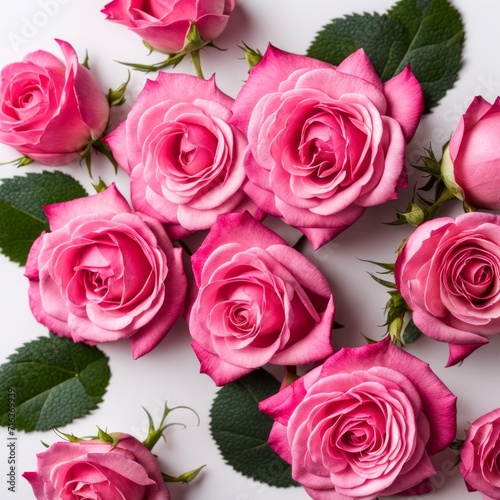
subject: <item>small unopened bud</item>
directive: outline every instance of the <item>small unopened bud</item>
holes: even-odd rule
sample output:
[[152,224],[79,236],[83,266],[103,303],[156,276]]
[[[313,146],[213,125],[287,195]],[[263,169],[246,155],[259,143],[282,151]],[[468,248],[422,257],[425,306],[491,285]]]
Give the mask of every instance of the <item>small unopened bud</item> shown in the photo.
[[251,69],[255,66],[262,60],[263,56],[261,52],[257,49],[253,49],[243,42],[243,46],[238,46],[244,51],[245,55],[245,58],[249,66],[249,69]]
[[400,346],[403,344],[401,337],[401,333],[403,326],[403,318],[400,316],[396,316],[388,325],[388,332],[393,343]]
[[128,72],[128,77],[126,81],[117,88],[113,90],[114,89],[109,89],[107,96],[107,99],[110,107],[121,106],[125,101],[125,95],[126,89],[130,80],[130,72]]
[[412,201],[409,204],[406,212],[400,213],[400,217],[404,218],[407,223],[416,227],[417,227],[425,221],[426,217],[424,210]]
[[103,430],[98,427],[98,431],[97,438],[106,443],[112,444],[114,446],[118,443],[118,438],[116,434],[110,434]]

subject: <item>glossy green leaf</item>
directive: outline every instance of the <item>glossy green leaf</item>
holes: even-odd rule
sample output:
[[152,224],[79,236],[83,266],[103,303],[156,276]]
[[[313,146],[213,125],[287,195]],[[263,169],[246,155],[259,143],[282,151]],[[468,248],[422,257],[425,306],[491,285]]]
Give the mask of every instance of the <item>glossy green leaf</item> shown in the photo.
[[33,243],[43,231],[49,231],[48,221],[42,209],[44,205],[66,201],[88,195],[85,190],[78,181],[71,176],[58,171],[54,172],[44,171],[40,173],[29,173],[25,176],[18,176],[11,178],[3,179],[0,188],[0,251],[14,262],[24,265],[31,247]]
[[407,64],[411,64],[411,69],[422,85],[426,112],[430,111],[455,83],[462,63],[462,53],[464,41],[464,29],[460,13],[446,0],[400,0],[386,14],[356,14],[333,20],[319,32],[306,53],[312,57],[337,65],[350,54],[360,48],[364,49],[382,80],[386,81],[401,72]]
[[74,419],[85,415],[97,408],[105,393],[111,375],[107,358],[97,347],[92,347],[82,343],[75,343],[67,338],[51,335],[47,337],[41,337],[25,344],[9,357],[7,362],[0,367],[0,393],[12,395],[11,401],[15,401],[15,411],[9,408],[6,396],[0,399],[0,425],[7,426],[15,413],[15,429],[27,431],[44,431],[65,425]]
[[210,414],[211,419],[210,426],[211,433],[225,461],[237,471],[246,476],[272,486],[285,487],[296,485],[291,476],[291,466],[284,461],[268,446],[267,441],[273,422],[271,418],[261,413],[258,409],[258,402],[278,392],[280,383],[264,370],[260,369],[240,379],[221,388],[218,392],[212,406]]

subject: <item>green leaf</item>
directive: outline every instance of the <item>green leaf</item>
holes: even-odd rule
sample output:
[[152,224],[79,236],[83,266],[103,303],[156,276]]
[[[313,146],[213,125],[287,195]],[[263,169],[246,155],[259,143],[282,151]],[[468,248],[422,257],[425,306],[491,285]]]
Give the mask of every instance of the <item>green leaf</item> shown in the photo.
[[0,189],[0,251],[14,262],[24,265],[32,244],[41,233],[49,230],[48,222],[41,206],[87,196],[86,192],[79,182],[72,177],[59,171],[53,172],[44,171],[40,173],[29,173],[24,176],[18,176],[8,179],[3,179]]
[[[9,361],[0,367],[0,394],[15,394],[15,426],[17,430],[32,431],[44,431],[65,425],[74,419],[86,415],[101,402],[110,378],[110,371],[107,358],[98,348],[75,342],[67,338],[51,335],[47,337],[41,337],[25,344],[9,357]],[[7,398],[0,398],[0,425],[4,426],[9,425],[9,418],[12,414],[7,405]]]
[[272,486],[285,487],[296,485],[291,476],[291,468],[289,464],[281,459],[268,445],[267,441],[273,422],[271,418],[261,413],[258,409],[258,402],[278,392],[279,388],[279,382],[263,369],[259,369],[240,379],[223,387],[219,390],[213,403],[210,414],[211,419],[210,426],[211,433],[225,461],[237,471],[246,476]]
[[413,321],[413,319],[410,319],[403,333],[402,338],[404,344],[407,345],[411,343],[412,343],[419,338],[422,333],[416,326]]
[[357,14],[333,20],[319,32],[306,53],[312,57],[337,65],[350,54],[360,48],[364,49],[382,80],[386,81],[401,72],[408,63],[423,88],[425,107],[425,112],[429,112],[455,83],[462,63],[462,52],[464,40],[464,29],[460,14],[447,0],[400,0],[385,14]]
[[334,19],[319,32],[307,51],[307,55],[335,65],[339,64],[348,56],[360,48],[364,49],[371,61],[378,75],[382,77],[385,69],[389,64],[393,65],[392,60],[398,53],[401,60],[405,51],[404,47],[405,33],[404,28],[398,23],[394,22],[386,15],[364,13],[349,15],[343,18]]

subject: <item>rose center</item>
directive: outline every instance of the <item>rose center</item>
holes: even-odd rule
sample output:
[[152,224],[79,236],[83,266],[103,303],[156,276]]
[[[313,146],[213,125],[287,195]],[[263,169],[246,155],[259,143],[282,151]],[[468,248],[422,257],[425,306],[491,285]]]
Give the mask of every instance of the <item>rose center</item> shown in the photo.
[[282,156],[279,160],[283,167],[291,176],[290,186],[295,195],[302,198],[328,198],[335,192],[348,186],[362,174],[367,138],[365,126],[353,114],[330,103],[326,104],[306,100],[296,107],[287,121],[287,126],[281,131],[277,140],[282,146]]
[[250,302],[245,304],[240,303],[232,304],[229,308],[227,318],[228,324],[232,327],[231,329],[235,338],[243,339],[253,335],[255,332],[256,325],[258,324],[259,310],[258,306],[254,303]]
[[482,303],[496,293],[497,285],[495,267],[488,255],[472,255],[470,249],[459,254],[452,265],[452,272],[449,279],[453,280],[449,284],[449,288],[455,295],[464,297],[469,303],[477,305]]

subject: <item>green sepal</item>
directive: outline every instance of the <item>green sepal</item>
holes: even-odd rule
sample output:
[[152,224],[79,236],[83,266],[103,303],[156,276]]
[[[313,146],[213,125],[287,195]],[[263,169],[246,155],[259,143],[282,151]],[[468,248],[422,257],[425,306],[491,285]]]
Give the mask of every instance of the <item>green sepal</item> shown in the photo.
[[97,439],[98,439],[103,442],[109,444],[111,444],[111,449],[115,448],[121,438],[121,435],[117,433],[109,433],[103,430],[99,427],[97,427],[98,431],[97,435]]
[[7,165],[11,164],[19,168],[19,167],[23,167],[29,165],[35,161],[35,160],[32,159],[25,155],[7,162],[4,162],[0,163],[0,165]]
[[172,483],[176,482],[184,484],[190,483],[192,481],[197,477],[200,472],[207,465],[202,465],[196,469],[186,472],[178,476],[172,476],[162,472],[162,477],[164,482],[168,483]]
[[127,87],[130,81],[131,75],[129,70],[127,80],[115,89],[109,89],[107,96],[108,103],[110,107],[122,106],[125,102],[125,95]]
[[54,431],[58,437],[63,439],[69,442],[76,443],[83,441],[83,438],[78,437],[73,434],[68,434],[63,432],[56,428]]
[[[120,61],[116,61],[135,70],[147,73],[154,72],[171,67],[175,67],[183,60],[185,56],[192,53],[196,53],[196,55],[191,57],[198,76],[202,77],[201,67],[199,63],[199,50],[206,45],[214,46],[213,44],[203,39],[200,34],[194,23],[191,23],[183,48],[178,52],[174,54],[169,54],[166,60],[151,65],[143,64],[131,63]],[[150,49],[154,49],[150,44],[145,45]]]
[[155,48],[150,44],[147,41],[143,40],[142,41],[144,46],[148,49],[149,53],[147,54],[149,55],[155,51]]
[[89,141],[85,148],[84,148],[80,154],[80,162],[84,161],[90,178],[93,178],[91,160],[92,162],[92,150],[102,154],[106,157],[113,166],[116,175],[118,171],[118,165],[113,155],[111,150],[107,144],[103,142],[101,138],[91,141]]
[[[379,277],[373,273],[368,273],[376,282],[388,289],[389,299],[385,306],[386,320],[384,324],[387,328],[387,332],[390,337],[392,342],[400,347],[406,344],[401,333],[404,325],[405,317],[410,310],[404,299],[398,290],[394,282]],[[390,263],[382,263],[371,261],[367,261],[384,269],[384,271],[378,271],[377,274],[385,274],[394,273],[394,269],[395,265]]]
[[[419,161],[423,163],[423,165],[415,164],[411,165],[415,168],[419,170],[429,174],[437,179],[441,179],[441,163],[436,157],[431,147],[427,148],[424,148],[424,154],[420,156]],[[446,146],[446,143],[443,147],[443,151]]]
[[85,57],[82,63],[80,64],[83,66],[89,70],[90,70],[89,61],[88,49],[87,51],[86,49],[85,56]]
[[260,50],[251,48],[244,42],[242,42],[243,46],[238,45],[238,49],[239,48],[244,51],[245,57],[249,67],[249,71],[254,67],[262,60],[263,56]]
[[417,227],[423,223],[423,222],[429,218],[425,210],[416,203],[414,201],[410,201],[405,210],[401,211],[396,210],[396,220],[386,223],[389,225],[399,225],[408,224]]
[[116,175],[118,171],[118,164],[113,155],[111,150],[107,144],[100,139],[98,139],[91,144],[93,148],[98,154],[100,153],[104,155],[113,166]]
[[93,188],[95,189],[96,193],[99,193],[103,191],[108,187],[106,183],[103,181],[101,177],[99,177],[99,180],[97,184],[92,183]]
[[179,53],[168,57],[166,60],[162,61],[152,64],[146,64],[130,63],[122,61],[116,61],[119,63],[126,66],[131,68],[134,70],[146,73],[155,72],[165,69],[169,67],[175,67],[182,61],[186,54]]
[[371,338],[362,333],[361,334],[364,339],[365,339],[366,343],[370,345],[373,344],[377,343],[380,341]]
[[376,281],[378,283],[383,286],[391,289],[395,289],[396,287],[395,283],[389,281],[384,279],[380,278],[373,273],[368,273],[372,279]]
[[377,272],[380,274],[387,274],[392,273],[394,272],[395,264],[393,263],[385,263],[374,261],[363,259],[358,259],[364,262],[366,262],[375,265],[384,269],[384,272],[380,271]]
[[465,440],[457,439],[455,439],[449,446],[450,449],[457,451],[461,451],[462,448],[465,443]]

